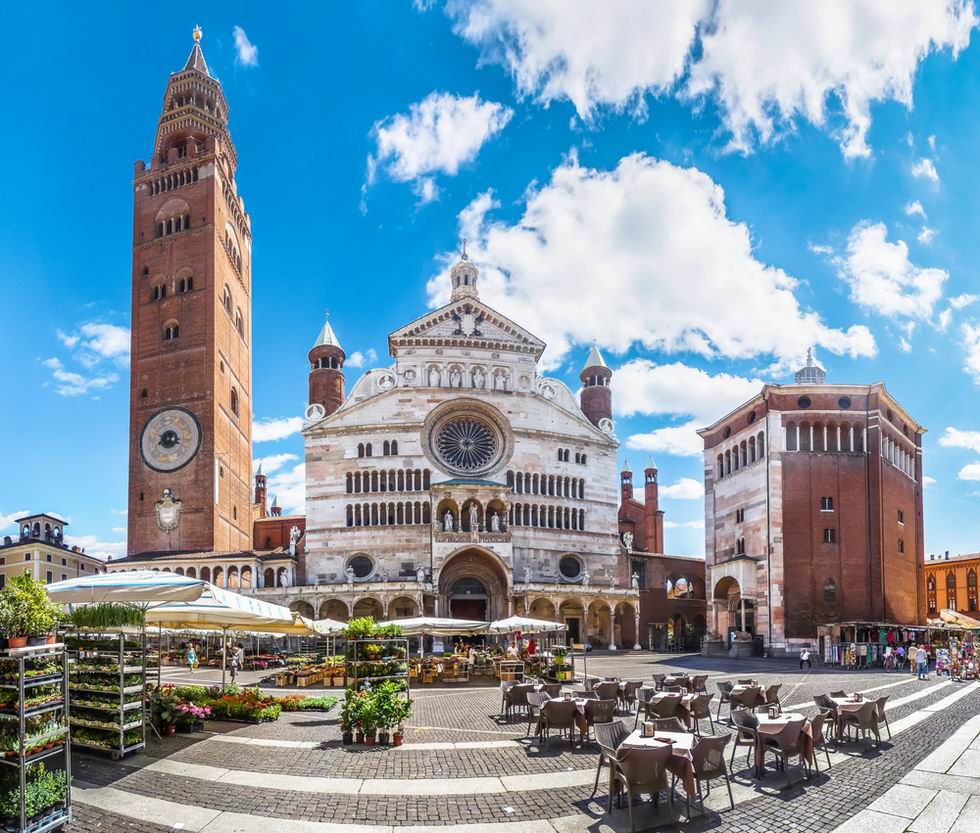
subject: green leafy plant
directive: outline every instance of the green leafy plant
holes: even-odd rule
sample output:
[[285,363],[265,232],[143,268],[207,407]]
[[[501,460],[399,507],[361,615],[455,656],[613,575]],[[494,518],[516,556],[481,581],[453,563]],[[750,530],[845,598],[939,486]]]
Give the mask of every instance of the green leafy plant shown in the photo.
[[28,572],[11,579],[0,593],[0,634],[7,638],[24,637],[35,637],[53,633],[65,617],[61,606],[50,600],[42,583],[37,581]]
[[359,617],[349,621],[342,632],[345,639],[349,641],[370,638],[375,635],[376,625],[373,617]]
[[109,603],[79,606],[69,616],[70,621],[77,629],[89,629],[101,631],[108,629],[127,627],[141,627],[144,623],[144,613],[141,609],[129,606]]

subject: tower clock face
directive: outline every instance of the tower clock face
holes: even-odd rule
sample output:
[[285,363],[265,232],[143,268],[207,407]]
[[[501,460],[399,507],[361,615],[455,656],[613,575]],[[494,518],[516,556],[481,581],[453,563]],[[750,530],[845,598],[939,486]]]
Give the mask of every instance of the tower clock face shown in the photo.
[[148,467],[159,472],[171,472],[179,470],[191,461],[199,449],[202,437],[200,424],[194,414],[182,408],[170,408],[161,411],[152,416],[144,426],[140,440],[140,450],[144,461]]

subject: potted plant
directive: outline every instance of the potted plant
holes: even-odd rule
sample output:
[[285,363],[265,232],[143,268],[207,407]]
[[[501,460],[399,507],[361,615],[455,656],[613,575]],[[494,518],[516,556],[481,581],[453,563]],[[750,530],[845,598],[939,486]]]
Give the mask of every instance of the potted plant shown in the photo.
[[359,695],[349,688],[345,694],[345,700],[340,712],[340,723],[342,734],[342,743],[347,746],[352,744],[354,739],[353,730],[358,721]]
[[404,728],[403,723],[411,717],[412,711],[412,703],[408,698],[395,697],[392,717],[394,729],[392,740],[394,746],[402,746],[404,739]]
[[376,741],[376,731],[378,724],[378,715],[375,701],[373,697],[364,696],[359,709],[359,719],[358,723],[360,740],[358,741],[370,746],[374,746]]
[[178,708],[179,700],[172,687],[164,686],[154,690],[150,693],[149,700],[152,715],[154,720],[165,735],[172,736],[175,732],[178,715]]
[[12,578],[0,594],[0,632],[7,640],[9,648],[21,648],[28,644],[44,644],[55,631],[63,618],[62,608],[49,599],[42,583],[38,582],[30,574],[26,573]]

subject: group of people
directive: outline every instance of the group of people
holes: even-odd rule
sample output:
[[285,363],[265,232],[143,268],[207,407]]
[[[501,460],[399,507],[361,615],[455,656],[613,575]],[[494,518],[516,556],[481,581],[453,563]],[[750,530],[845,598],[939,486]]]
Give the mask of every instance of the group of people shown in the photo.
[[[236,680],[238,672],[244,668],[245,660],[244,645],[240,642],[235,645],[231,645],[232,649],[228,657],[228,665],[232,682]],[[183,644],[182,648],[185,650],[185,656],[188,668],[194,674],[199,664],[197,643],[193,642]]]
[[915,673],[918,679],[928,679],[929,659],[930,651],[926,645],[911,643],[907,650],[904,645],[898,645],[895,649],[888,645],[884,651],[884,667],[886,671],[897,670],[902,670],[907,662],[911,673]]

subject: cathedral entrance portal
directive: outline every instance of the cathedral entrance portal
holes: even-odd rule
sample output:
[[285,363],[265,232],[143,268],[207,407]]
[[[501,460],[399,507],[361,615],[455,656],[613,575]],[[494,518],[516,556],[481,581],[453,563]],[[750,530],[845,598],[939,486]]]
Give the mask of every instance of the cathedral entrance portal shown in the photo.
[[483,621],[505,618],[511,613],[507,569],[495,554],[478,548],[469,548],[460,551],[449,557],[440,570],[438,579],[440,610],[439,615]]

